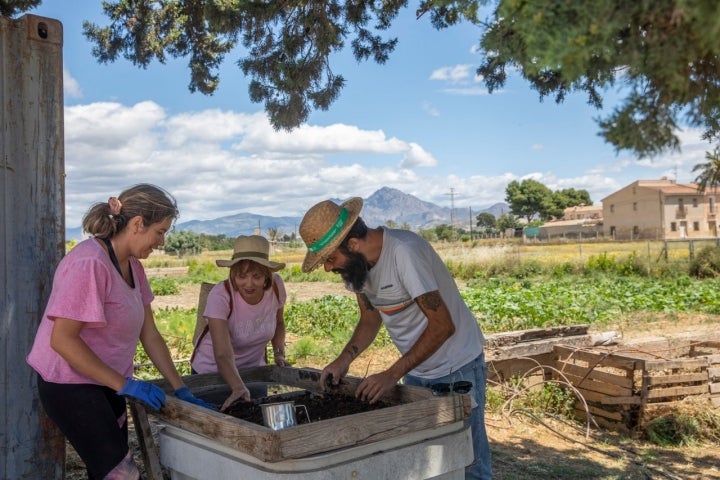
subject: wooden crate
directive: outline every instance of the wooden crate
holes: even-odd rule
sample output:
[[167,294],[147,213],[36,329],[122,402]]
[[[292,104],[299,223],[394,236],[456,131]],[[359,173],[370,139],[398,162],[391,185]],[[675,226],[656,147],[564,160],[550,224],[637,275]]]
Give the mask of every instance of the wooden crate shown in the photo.
[[707,359],[708,363],[707,371],[708,377],[708,392],[711,402],[714,407],[720,407],[720,341],[706,341],[693,344],[690,349],[689,356],[696,358],[701,357]]
[[[556,368],[555,379],[568,381],[576,388],[587,404],[587,411],[581,401],[576,402],[577,417],[585,421],[588,412],[598,424],[628,433],[640,429],[660,411],[666,411],[668,406],[689,397],[708,398],[717,406],[720,402],[720,352],[720,343],[689,341],[674,344],[662,352],[666,358],[659,358],[658,351],[648,354],[639,349],[632,354],[615,352],[609,349],[577,349],[565,346],[555,346]],[[667,358],[670,354],[683,356],[678,358]]]
[[597,423],[601,426],[628,433],[637,425],[641,402],[641,398],[637,395],[636,376],[643,368],[643,360],[624,355],[614,354],[609,350],[599,348],[591,349],[577,349],[557,344],[554,349],[556,357],[553,378],[559,381],[568,382],[577,389],[585,404],[580,400],[576,401],[576,414],[579,419],[587,420],[587,411]]
[[[429,389],[398,385],[383,399],[394,406],[357,414],[303,424],[280,430],[275,430],[181,401],[169,394],[166,406],[158,413],[150,414],[157,420],[206,437],[235,450],[246,453],[265,462],[273,462],[304,457],[341,448],[367,444],[417,431],[432,429],[463,420],[469,416],[471,407],[469,395],[433,396]],[[299,388],[318,393],[320,372],[316,370],[268,366],[239,370],[245,383],[262,382]],[[216,374],[203,374],[183,377],[185,383],[196,396],[203,398],[203,393],[223,388],[229,390],[220,376]],[[347,376],[340,387],[340,393],[353,394],[361,379]],[[169,386],[163,381],[156,382],[169,392]]]

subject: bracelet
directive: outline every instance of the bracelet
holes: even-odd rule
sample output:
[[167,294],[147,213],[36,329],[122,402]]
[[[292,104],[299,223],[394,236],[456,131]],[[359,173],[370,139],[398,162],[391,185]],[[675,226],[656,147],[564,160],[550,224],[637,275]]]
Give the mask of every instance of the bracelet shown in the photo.
[[285,356],[285,353],[284,349],[273,349],[273,352],[275,356]]

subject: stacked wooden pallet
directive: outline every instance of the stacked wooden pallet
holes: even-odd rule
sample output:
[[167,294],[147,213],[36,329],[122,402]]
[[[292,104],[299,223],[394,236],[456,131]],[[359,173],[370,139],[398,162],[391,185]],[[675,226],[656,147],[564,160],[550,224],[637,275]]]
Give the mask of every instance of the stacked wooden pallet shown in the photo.
[[720,404],[720,342],[686,339],[669,343],[660,356],[658,350],[642,349],[636,345],[631,348],[610,349],[569,347],[561,345],[555,346],[556,366],[555,379],[569,383],[577,390],[576,413],[581,420],[589,417],[600,425],[628,433],[640,429],[660,411],[665,411],[675,403],[688,398],[709,398],[716,407]]

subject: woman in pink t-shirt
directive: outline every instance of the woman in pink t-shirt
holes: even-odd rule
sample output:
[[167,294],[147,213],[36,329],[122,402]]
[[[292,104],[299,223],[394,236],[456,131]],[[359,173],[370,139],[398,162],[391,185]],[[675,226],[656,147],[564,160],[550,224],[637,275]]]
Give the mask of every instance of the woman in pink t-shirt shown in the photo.
[[60,262],[54,275],[52,290],[27,361],[38,374],[38,393],[45,411],[67,438],[86,464],[89,479],[138,479],[139,473],[128,444],[126,395],[158,411],[165,403],[165,392],[153,383],[133,379],[133,360],[139,339],[153,363],[173,388],[178,398],[206,407],[213,407],[192,395],[177,372],[166,344],[155,324],[151,307],[153,296],[140,259],[147,258],[153,249],[163,245],[165,236],[178,214],[175,198],[155,185],[139,184],[104,202],[93,205],[83,219],[82,228],[93,237],[80,242]]
[[[222,406],[222,411],[239,399],[250,401],[251,394],[238,372],[238,368],[266,365],[266,344],[272,342],[275,363],[280,366],[289,366],[284,354],[285,330],[283,307],[286,300],[286,293],[281,277],[275,273],[286,265],[269,260],[269,243],[262,235],[238,236],[234,243],[234,251],[231,260],[217,260],[216,265],[230,268],[228,279],[215,285],[208,295],[206,307],[203,316],[207,322],[207,327],[197,342],[192,361],[193,373],[210,373],[219,372],[231,389],[231,393]],[[262,391],[252,393],[263,395]]]

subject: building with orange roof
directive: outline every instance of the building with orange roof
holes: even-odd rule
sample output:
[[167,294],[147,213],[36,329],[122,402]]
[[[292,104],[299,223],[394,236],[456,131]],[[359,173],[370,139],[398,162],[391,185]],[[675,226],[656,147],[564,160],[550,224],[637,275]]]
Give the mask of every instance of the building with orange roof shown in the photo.
[[662,178],[658,180],[638,180],[602,199],[603,234],[606,238],[620,240],[637,240],[641,239],[662,240],[718,237],[716,191],[710,188],[703,193],[699,192],[697,184],[679,184],[669,178]]

